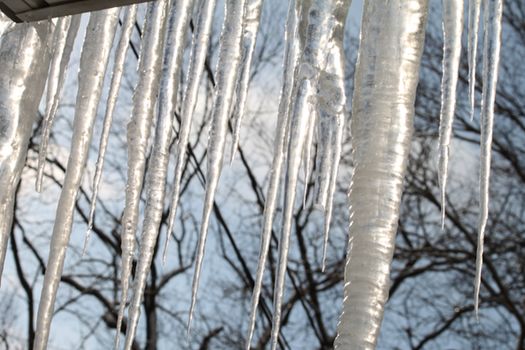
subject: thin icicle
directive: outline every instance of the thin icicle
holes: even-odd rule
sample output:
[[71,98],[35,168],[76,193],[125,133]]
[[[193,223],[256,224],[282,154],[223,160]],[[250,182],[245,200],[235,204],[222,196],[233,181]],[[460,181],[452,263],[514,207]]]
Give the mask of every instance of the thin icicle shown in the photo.
[[202,265],[208,228],[216,191],[222,168],[226,136],[228,128],[228,118],[231,110],[241,58],[241,43],[243,27],[243,14],[246,0],[226,0],[224,23],[220,41],[221,41],[217,70],[216,86],[208,146],[208,163],[206,181],[206,193],[204,203],[203,215],[199,237],[195,269],[192,286],[192,298],[188,322],[188,333],[191,328],[191,324],[196,303]]
[[439,153],[438,164],[439,180],[441,199],[441,227],[444,229],[446,208],[446,190],[448,170],[449,154],[450,143],[452,135],[452,128],[454,119],[456,100],[456,91],[461,52],[461,36],[463,28],[463,16],[464,4],[463,0],[443,0],[443,34],[444,38],[443,59],[443,72],[441,86],[441,104],[439,134]]
[[148,4],[145,18],[146,22],[142,40],[142,45],[139,63],[139,79],[133,97],[133,106],[130,121],[127,126],[128,156],[128,164],[125,206],[122,219],[121,244],[122,251],[121,264],[121,295],[119,307],[118,319],[122,319],[128,298],[129,284],[131,276],[133,258],[135,254],[135,240],[137,225],[140,199],[146,162],[146,154],[150,131],[159,85],[159,72],[162,62],[165,26],[170,0],[159,0]]
[[471,112],[470,117],[472,121],[475,113],[475,100],[476,68],[477,51],[478,41],[479,24],[481,5],[481,0],[469,0],[468,19],[468,46],[469,88],[469,97]]
[[233,162],[238,146],[242,121],[245,112],[245,108],[248,91],[252,61],[256,42],[260,19],[263,0],[246,0],[245,19],[242,43],[242,53],[243,57],[241,67],[241,71],[237,91],[237,97],[235,109],[233,117],[233,131],[231,153],[231,157],[230,162]]
[[345,270],[343,309],[338,323],[335,349],[351,349],[370,350],[375,349],[390,284],[389,275],[394,249],[404,175],[410,149],[414,114],[414,105],[423,45],[428,7],[428,0],[394,0],[386,2],[366,0],[364,4],[358,58],[354,77],[355,81],[352,108],[352,133],[354,168],[349,196],[351,221],[349,242]]
[[[112,123],[114,111],[117,100],[124,68],[124,65],[129,46],[130,39],[134,28],[137,11],[137,5],[133,5],[125,8],[124,18],[122,26],[121,33],[115,55],[110,88],[106,105],[103,127],[99,144],[99,150],[93,182],[93,192],[91,198],[91,202],[88,220],[88,226],[84,243],[83,254],[85,253],[89,241],[90,235],[93,225],[94,216],[96,208],[97,197],[103,170],[105,155],[108,143],[110,131]],[[117,330],[121,329],[120,328],[118,321]]]
[[184,166],[186,159],[186,152],[193,119],[193,115],[197,99],[198,91],[202,75],[207,54],[216,3],[216,0],[203,0],[199,9],[197,17],[197,23],[193,37],[189,68],[186,76],[187,84],[184,94],[183,102],[181,110],[181,118],[176,157],[175,173],[166,236],[163,252],[163,261],[167,260],[166,259],[168,247],[175,220],[180,195],[180,187]]
[[328,198],[328,190],[330,181],[330,177],[332,156],[332,146],[333,128],[331,124],[333,123],[329,115],[324,112],[321,112],[318,124],[317,143],[316,165],[315,188],[315,192],[314,205],[324,210],[326,206]]
[[49,65],[49,54],[47,50],[47,40],[51,27],[46,22],[33,25],[22,24],[13,26],[8,33],[4,32],[0,42],[0,66],[10,74],[0,74],[0,123],[2,131],[0,135],[0,249],[0,280],[2,274],[10,232],[11,232],[16,191],[25,163],[29,141],[38,110],[38,106],[44,90],[47,70]]
[[39,150],[36,183],[36,191],[41,193],[42,187],[42,182],[47,154],[47,150],[51,129],[54,121],[66,75],[68,65],[80,24],[81,15],[59,18],[55,27],[53,42],[54,52],[52,57],[47,86],[46,107],[43,123],[41,142]]
[[250,320],[248,336],[245,349],[250,350],[255,325],[258,305],[262,288],[264,274],[272,233],[274,215],[276,207],[279,189],[283,163],[285,158],[285,151],[286,137],[288,133],[288,129],[290,110],[292,103],[291,97],[292,93],[294,78],[294,73],[300,50],[297,44],[298,14],[300,7],[294,0],[291,0],[289,4],[285,34],[285,41],[286,45],[284,58],[283,83],[280,94],[273,159],[263,216],[263,226],[261,236],[257,270],[251,302],[250,313]]
[[309,117],[307,134],[303,150],[304,166],[304,183],[303,202],[303,206],[306,206],[307,195],[308,191],[308,185],[310,181],[311,173],[311,156],[312,144],[314,139],[314,135],[316,127],[317,118],[317,114],[315,110],[311,110],[313,111]]
[[147,173],[147,196],[143,229],[140,247],[140,253],[135,275],[133,296],[130,307],[125,349],[131,349],[139,319],[140,309],[147,278],[153,257],[163,213],[167,171],[169,159],[169,150],[172,137],[172,121],[175,113],[181,62],[185,43],[186,31],[191,17],[193,0],[177,0],[171,10],[164,59],[164,68],[162,74],[161,87],[157,106],[158,112],[154,143]]
[[326,174],[322,172],[320,176],[328,178],[328,186],[322,188],[323,193],[320,199],[324,209],[324,235],[322,269],[324,272],[326,265],[326,259],[334,196],[336,188],[339,165],[341,154],[344,128],[345,124],[345,115],[346,97],[344,79],[344,50],[343,46],[344,26],[350,3],[348,2],[337,12],[332,45],[327,62],[327,68],[321,72],[319,80],[319,89],[320,93],[318,106],[321,115],[329,120],[325,121],[329,124],[329,138],[320,141],[326,143],[325,148],[330,148],[327,157],[329,157],[329,173]]
[[475,294],[475,310],[476,316],[478,315],[479,301],[479,295],[481,283],[481,276],[483,260],[483,255],[484,235],[488,218],[489,204],[489,189],[491,158],[492,136],[493,132],[494,110],[501,43],[501,39],[503,0],[484,0],[484,24],[483,77],[483,83],[481,115],[481,131],[480,188],[480,210],[478,240],[476,259]]
[[274,291],[274,309],[272,327],[272,335],[271,346],[272,350],[277,348],[281,317],[281,308],[284,295],[284,286],[292,219],[294,211],[294,206],[297,188],[297,181],[302,157],[301,157],[307,133],[308,125],[308,118],[311,113],[311,106],[308,102],[307,98],[311,95],[313,88],[309,79],[303,79],[300,83],[291,122],[290,134],[290,140],[288,148],[288,156],[285,181],[283,223],[281,231],[281,238],[279,244],[279,260]]
[[107,64],[118,20],[118,10],[112,9],[107,11],[95,12],[90,17],[80,61],[79,78],[79,83],[73,130],[71,151],[69,157],[63,186],[57,208],[57,213],[50,245],[50,251],[39,305],[34,347],[35,350],[44,350],[47,345],[57,290],[61,277],[66,251],[71,232],[76,199],[87,159],[92,132],[105,74]]

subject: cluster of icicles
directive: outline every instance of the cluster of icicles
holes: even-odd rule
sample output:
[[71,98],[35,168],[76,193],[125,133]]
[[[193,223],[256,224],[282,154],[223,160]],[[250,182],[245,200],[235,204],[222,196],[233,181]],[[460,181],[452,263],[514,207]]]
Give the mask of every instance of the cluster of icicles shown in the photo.
[[[334,347],[340,349],[374,349],[388,295],[390,264],[393,254],[403,179],[411,141],[415,98],[428,9],[427,0],[367,1],[364,5],[352,108],[352,134],[354,169],[350,191],[351,217],[349,247],[345,272],[344,303]],[[128,173],[124,214],[121,221],[122,249],[121,297],[115,345],[118,349],[125,306],[129,303],[126,350],[132,346],[139,319],[141,300],[161,223],[168,173],[169,152],[186,37],[192,15],[194,24],[190,57],[183,94],[167,238],[173,230],[191,124],[215,14],[216,0],[158,0],[147,4],[138,71],[139,79],[134,92],[132,111],[127,130],[128,148]],[[343,33],[351,0],[290,0],[285,30],[284,72],[277,118],[274,155],[264,213],[259,260],[255,281],[246,349],[250,348],[279,192],[284,194],[283,213],[276,278],[271,349],[277,348],[292,220],[302,165],[305,179],[315,176],[315,202],[325,212],[324,251],[325,256],[345,121],[348,115],[345,108]],[[1,17],[0,80],[0,261],[3,266],[12,219],[15,190],[19,182],[39,104],[47,82],[46,102],[36,184],[37,192],[41,189],[49,135],[52,127],[74,42],[80,25],[80,15],[30,24],[13,24]],[[81,54],[71,150],[57,210],[38,313],[35,349],[46,349],[54,306],[71,230],[76,199],[85,168],[96,114],[112,46],[116,45],[112,75],[100,142],[89,223],[91,227],[110,129],[130,39],[136,19],[137,6],[91,13]],[[192,291],[188,328],[194,312],[211,212],[222,168],[229,125],[233,125],[232,158],[237,147],[263,0],[225,0],[225,13],[220,42],[209,142],[205,198]],[[475,289],[477,311],[482,259],[483,235],[487,218],[491,139],[501,31],[502,0],[483,0],[483,83],[481,109],[481,208]],[[444,221],[448,157],[453,123],[463,24],[464,0],[443,0],[444,47],[441,116],[439,132],[439,175]],[[481,0],[468,1],[468,53],[471,107],[474,114],[476,58]],[[142,186],[148,193],[131,300],[128,299]],[[310,174],[312,143],[317,142],[315,174]],[[145,172],[148,144],[152,143],[148,171]],[[150,137],[150,126],[155,125],[155,135]]]

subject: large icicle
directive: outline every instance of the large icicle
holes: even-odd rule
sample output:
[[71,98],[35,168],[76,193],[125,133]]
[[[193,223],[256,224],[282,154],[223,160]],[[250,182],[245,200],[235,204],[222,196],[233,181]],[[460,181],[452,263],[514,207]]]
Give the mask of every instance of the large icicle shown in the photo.
[[255,325],[258,305],[262,288],[264,272],[272,234],[273,222],[278,196],[283,163],[285,158],[285,148],[290,111],[292,104],[291,98],[294,79],[294,73],[300,50],[297,37],[298,25],[299,19],[300,3],[291,0],[289,4],[285,34],[285,41],[286,45],[284,57],[283,84],[281,89],[279,102],[274,151],[269,183],[263,216],[263,226],[261,236],[257,270],[251,302],[249,331],[245,349],[250,350]]
[[424,0],[394,0],[386,2],[367,0],[364,4],[358,59],[355,74],[352,121],[354,168],[350,192],[350,235],[345,274],[343,309],[338,326],[334,349],[374,349],[383,317],[383,308],[388,296],[390,264],[393,256],[404,174],[409,153],[413,126],[414,104],[424,37],[428,3]]
[[479,294],[481,283],[481,275],[483,260],[483,253],[484,235],[488,218],[489,204],[489,187],[491,160],[491,153],[495,102],[501,40],[503,0],[485,0],[484,7],[484,23],[483,78],[483,83],[481,117],[481,139],[480,182],[480,210],[477,253],[476,258],[475,295],[475,311],[477,316],[479,303]]
[[[100,137],[99,150],[93,182],[93,192],[91,198],[90,212],[88,218],[88,226],[84,246],[84,253],[88,245],[90,233],[92,228],[95,214],[97,197],[100,184],[109,137],[114,111],[116,104],[121,83],[126,56],[129,46],[130,39],[134,28],[137,11],[137,5],[132,5],[125,9],[124,18],[122,26],[121,33],[115,55],[112,77],[106,106],[102,132]],[[119,323],[117,321],[117,330],[120,330]]]
[[188,322],[188,332],[190,329],[196,302],[208,228],[216,191],[222,168],[225,143],[228,127],[228,119],[233,101],[238,72],[241,59],[241,43],[243,27],[243,16],[245,0],[225,0],[225,13],[223,29],[221,34],[219,56],[217,67],[216,87],[207,153],[208,161],[206,180],[206,193],[204,202],[203,215],[199,237],[195,269],[192,286],[192,298]]
[[198,10],[197,23],[193,36],[189,68],[187,74],[187,85],[184,93],[183,102],[181,110],[181,118],[176,157],[175,173],[168,222],[168,228],[166,232],[166,237],[163,254],[163,260],[165,261],[169,242],[175,221],[176,213],[180,196],[180,187],[186,156],[186,152],[193,119],[193,115],[197,99],[199,87],[207,54],[216,3],[216,0],[203,0]]
[[167,38],[166,51],[164,57],[164,69],[162,73],[162,80],[158,104],[158,112],[154,143],[147,173],[147,198],[145,210],[145,216],[140,247],[140,254],[136,270],[134,282],[134,292],[130,307],[125,349],[131,349],[139,319],[142,297],[154,253],[160,226],[162,219],[170,144],[172,139],[172,123],[174,116],[177,97],[180,69],[185,42],[186,33],[193,7],[193,0],[177,0],[171,10]]
[[475,111],[475,100],[476,68],[477,51],[478,41],[479,24],[481,5],[481,0],[469,0],[468,17],[468,62],[469,76],[469,97],[471,112],[471,119],[472,121]]
[[50,251],[43,284],[38,313],[34,346],[34,350],[42,350],[46,348],[50,329],[56,295],[62,272],[67,247],[71,232],[76,199],[87,159],[92,132],[105,74],[107,64],[118,20],[118,10],[113,9],[105,11],[97,12],[91,14],[80,61],[79,82],[73,129],[72,145],[62,190],[58,204],[56,218],[50,245]]
[[446,187],[447,181],[450,143],[452,135],[452,129],[455,111],[456,99],[456,91],[461,53],[461,36],[463,28],[463,16],[464,4],[463,0],[443,0],[443,35],[444,39],[443,58],[443,69],[441,87],[441,104],[439,134],[439,153],[438,164],[439,180],[441,199],[441,220],[442,228],[444,227],[446,206]]
[[260,19],[263,0],[246,0],[245,18],[242,42],[242,56],[241,72],[239,77],[239,81],[237,89],[237,96],[235,109],[233,117],[233,130],[231,154],[231,161],[233,161],[238,146],[242,121],[245,112],[245,108],[248,91],[252,61],[256,42]]
[[131,119],[127,126],[128,156],[128,165],[125,206],[122,219],[121,238],[122,255],[121,260],[121,295],[119,308],[118,319],[122,319],[127,301],[133,260],[135,253],[135,242],[140,199],[146,162],[146,154],[150,131],[159,85],[159,72],[162,62],[162,56],[164,41],[165,23],[170,2],[166,0],[159,0],[148,4],[146,15],[146,22],[142,40],[142,48],[139,63],[139,79],[133,97],[133,106]]
[[41,192],[42,182],[44,171],[50,133],[55,117],[63,87],[68,65],[80,24],[81,15],[58,18],[54,33],[53,42],[54,50],[51,61],[47,86],[45,115],[44,116],[41,141],[38,158],[36,185],[36,191]]
[[290,136],[287,153],[288,157],[286,167],[286,173],[284,187],[284,201],[283,220],[279,245],[279,257],[274,292],[274,308],[271,341],[272,350],[277,349],[281,317],[281,309],[284,296],[284,287],[292,220],[293,219],[299,170],[307,136],[310,117],[317,104],[316,97],[317,84],[321,69],[324,65],[326,58],[326,50],[330,48],[333,35],[333,31],[339,20],[338,15],[339,11],[349,4],[349,1],[334,1],[314,0],[310,7],[305,7],[301,10],[303,22],[306,30],[303,53],[299,65],[296,70],[296,76],[294,84],[294,92],[295,98],[290,123]]
[[33,25],[21,24],[12,27],[9,33],[3,33],[4,37],[0,41],[0,66],[9,74],[0,74],[0,209],[0,279],[2,274],[6,253],[9,235],[12,228],[13,213],[16,191],[26,159],[27,149],[33,126],[37,114],[39,102],[43,93],[49,61],[49,55],[47,49],[47,37],[51,27],[44,23],[40,23]]

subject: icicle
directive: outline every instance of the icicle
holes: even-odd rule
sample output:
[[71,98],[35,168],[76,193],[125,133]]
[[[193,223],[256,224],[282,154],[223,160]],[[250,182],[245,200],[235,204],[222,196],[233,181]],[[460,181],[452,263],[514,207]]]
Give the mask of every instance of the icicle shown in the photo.
[[352,121],[354,167],[349,198],[351,204],[350,213],[351,218],[349,246],[345,270],[344,296],[343,309],[338,326],[334,349],[374,349],[383,315],[383,308],[388,296],[390,264],[393,256],[404,174],[409,153],[413,126],[414,104],[424,38],[428,4],[426,0],[396,0],[385,2],[367,0],[364,4],[358,59],[355,74]]
[[471,110],[471,119],[472,121],[475,113],[475,102],[476,64],[478,40],[479,23],[481,4],[481,0],[469,0],[468,32],[468,55],[469,77],[469,98]]
[[307,195],[308,191],[308,184],[310,181],[311,159],[311,153],[312,145],[314,137],[314,132],[316,128],[317,114],[313,109],[308,121],[307,134],[304,146],[303,153],[303,157],[305,161],[304,164],[304,183],[303,202],[303,206],[306,206]]
[[64,17],[58,19],[54,33],[53,44],[54,52],[52,56],[47,86],[46,107],[43,123],[41,142],[38,158],[36,185],[36,191],[41,192],[42,183],[51,128],[53,124],[65,78],[68,64],[79,27],[81,15]]
[[256,42],[263,0],[246,0],[245,20],[242,44],[242,53],[243,57],[241,65],[241,73],[239,79],[236,104],[233,119],[233,133],[231,153],[231,157],[230,162],[233,162],[238,146],[241,126],[245,108],[249,84],[252,60]]
[[443,73],[441,85],[441,105],[439,135],[439,151],[438,166],[441,201],[441,223],[442,229],[444,228],[446,207],[446,189],[448,169],[449,151],[450,143],[452,135],[452,128],[454,117],[456,101],[456,91],[461,53],[461,37],[463,26],[463,12],[464,4],[463,0],[443,0],[443,34],[444,38],[443,59]]
[[12,228],[13,213],[16,191],[26,159],[27,149],[33,126],[38,111],[38,107],[45,85],[47,69],[49,65],[49,55],[47,51],[47,37],[51,27],[44,22],[33,25],[21,24],[12,26],[9,32],[4,32],[0,42],[0,66],[10,74],[0,74],[0,125],[2,125],[0,135],[0,270],[0,279],[2,274],[6,253],[9,235]]
[[166,18],[170,2],[166,0],[159,0],[148,4],[146,15],[146,22],[142,40],[142,46],[139,64],[139,80],[133,96],[133,106],[131,119],[127,127],[128,155],[128,175],[125,204],[122,220],[121,243],[122,252],[121,263],[121,297],[120,301],[118,319],[122,319],[128,297],[129,283],[131,275],[133,258],[135,253],[135,234],[137,227],[140,197],[146,160],[146,153],[155,104],[159,86],[159,71],[161,66]]
[[[88,218],[88,226],[84,243],[83,254],[85,253],[89,240],[93,224],[97,198],[99,188],[104,164],[104,160],[109,138],[110,131],[115,107],[121,83],[126,56],[129,46],[130,39],[134,28],[137,10],[137,5],[133,5],[125,8],[124,19],[117,49],[115,54],[113,70],[108,98],[106,105],[103,127],[100,139],[99,150],[93,182],[93,192],[91,198],[90,212]],[[121,329],[117,325],[117,330]]]
[[192,46],[189,68],[187,74],[187,86],[185,90],[181,112],[181,124],[178,139],[174,182],[170,209],[168,221],[168,227],[163,252],[163,261],[166,260],[168,246],[175,220],[180,194],[180,186],[186,157],[186,153],[198,91],[207,54],[213,19],[216,4],[216,0],[203,0],[199,9],[197,19],[197,24],[194,32]]
[[321,116],[325,118],[329,128],[328,138],[319,141],[326,144],[324,148],[329,150],[326,155],[329,160],[329,165],[326,170],[320,172],[323,180],[326,178],[328,184],[319,188],[322,192],[318,203],[321,204],[324,210],[324,239],[323,250],[322,271],[324,271],[326,266],[326,257],[332,213],[334,195],[336,188],[339,165],[341,155],[344,127],[346,97],[344,79],[344,50],[343,46],[344,26],[349,5],[349,1],[343,9],[337,12],[336,23],[327,62],[327,68],[321,72],[319,80],[319,89],[320,93],[318,106]]
[[483,83],[481,117],[481,142],[480,179],[480,210],[478,240],[476,259],[475,294],[475,310],[476,316],[478,315],[480,284],[481,286],[481,275],[483,260],[483,252],[484,236],[486,225],[488,219],[489,203],[489,183],[490,177],[491,155],[495,100],[501,42],[501,28],[503,0],[485,0],[484,7],[484,32],[483,73]]
[[164,68],[158,104],[158,121],[156,125],[155,139],[147,176],[148,188],[144,222],[140,248],[140,254],[136,270],[134,284],[134,293],[130,306],[128,328],[125,348],[131,350],[139,318],[142,297],[145,287],[148,274],[151,264],[162,218],[169,153],[170,144],[172,137],[172,120],[175,113],[175,106],[177,97],[180,69],[185,42],[186,32],[192,11],[193,0],[178,0],[171,10],[164,63]]
[[290,134],[290,142],[288,148],[288,156],[285,182],[283,223],[281,237],[279,244],[279,261],[275,285],[274,300],[274,307],[272,337],[272,350],[277,348],[280,323],[281,319],[281,309],[283,297],[286,266],[291,228],[298,176],[301,162],[301,156],[307,134],[308,124],[308,118],[311,113],[311,107],[307,100],[313,89],[311,82],[307,79],[303,79],[300,83],[291,122]]
[[46,349],[58,285],[61,277],[66,251],[71,231],[76,198],[86,163],[95,119],[104,79],[105,73],[118,19],[118,10],[112,9],[106,11],[96,12],[91,15],[87,30],[80,62],[79,76],[79,83],[73,128],[72,145],[62,190],[57,208],[57,213],[50,245],[50,251],[42,291],[38,313],[34,349]]
[[1,12],[0,13],[0,44],[4,34],[13,29],[15,25],[15,23],[8,18]]
[[315,188],[315,192],[314,205],[322,209],[326,208],[328,197],[328,192],[330,177],[332,155],[332,143],[333,131],[332,122],[330,116],[325,115],[326,113],[322,112],[318,123],[317,144],[316,165]]
[[277,349],[279,331],[281,319],[281,309],[283,298],[285,277],[291,230],[297,186],[298,174],[301,162],[301,156],[307,140],[308,124],[312,111],[317,105],[315,98],[319,74],[326,57],[326,51],[329,47],[334,28],[338,21],[336,17],[339,11],[349,4],[349,1],[332,1],[318,0],[313,2],[309,8],[303,8],[301,12],[308,15],[307,23],[305,17],[302,18],[303,24],[307,25],[302,59],[296,71],[295,93],[293,112],[291,117],[290,138],[287,151],[288,155],[284,188],[284,200],[283,221],[279,246],[279,258],[274,293],[274,309],[271,342],[272,350]]
[[228,128],[228,119],[231,108],[241,57],[241,44],[243,25],[243,15],[245,0],[225,0],[225,16],[223,29],[221,35],[221,42],[217,67],[217,79],[208,146],[208,164],[206,180],[206,193],[204,203],[203,215],[199,237],[195,269],[192,286],[192,298],[189,315],[188,326],[188,332],[190,331],[193,314],[195,308],[205,247],[207,232],[217,186],[221,172],[225,145],[225,141]]
[[249,350],[255,326],[257,312],[262,286],[265,267],[272,233],[273,221],[277,200],[283,163],[285,158],[285,150],[286,136],[289,130],[288,126],[290,111],[292,104],[291,98],[294,79],[294,73],[300,50],[297,30],[299,21],[298,14],[300,11],[301,2],[297,3],[293,0],[289,4],[286,26],[285,37],[286,47],[284,61],[283,84],[281,88],[275,139],[274,156],[270,176],[270,180],[268,188],[263,216],[263,226],[261,236],[257,270],[252,297],[250,311],[250,323],[248,336],[245,349]]

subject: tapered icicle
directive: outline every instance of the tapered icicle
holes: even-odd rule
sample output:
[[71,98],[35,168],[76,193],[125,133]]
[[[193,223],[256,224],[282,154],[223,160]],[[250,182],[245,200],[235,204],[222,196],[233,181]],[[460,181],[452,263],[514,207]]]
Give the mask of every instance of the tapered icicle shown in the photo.
[[76,199],[87,159],[92,132],[102,88],[107,64],[118,20],[118,9],[112,9],[107,11],[95,12],[90,17],[80,61],[79,80],[72,139],[72,144],[60,197],[50,245],[50,251],[44,279],[38,312],[34,349],[39,350],[46,349],[57,291],[61,276],[67,247],[71,232]]
[[441,200],[441,224],[444,229],[446,208],[446,189],[448,172],[449,152],[455,111],[456,99],[456,91],[461,52],[461,36],[463,28],[463,16],[464,4],[463,0],[443,0],[443,34],[444,38],[443,59],[443,69],[441,87],[441,104],[439,134],[439,153],[438,164],[439,180]]
[[316,165],[315,188],[314,192],[315,196],[314,201],[315,206],[323,209],[326,208],[328,197],[328,190],[330,181],[330,177],[332,156],[332,146],[333,128],[331,124],[333,123],[332,119],[323,112],[319,118],[317,134],[317,144]]
[[251,302],[249,331],[245,349],[249,350],[254,333],[257,312],[263,281],[264,274],[272,233],[274,215],[276,207],[283,164],[285,157],[285,147],[288,130],[289,117],[292,104],[291,96],[293,87],[295,66],[298,60],[298,55],[300,51],[297,38],[298,22],[298,11],[301,7],[293,0],[289,4],[285,34],[285,41],[286,45],[284,59],[283,84],[281,89],[279,102],[274,151],[269,183],[263,216],[263,226],[261,236],[257,270]]
[[184,93],[183,102],[181,110],[181,119],[177,147],[175,171],[174,182],[172,192],[171,203],[168,220],[168,225],[163,252],[163,261],[167,260],[166,259],[168,247],[175,220],[180,194],[180,187],[184,166],[186,159],[186,152],[193,119],[193,115],[197,99],[198,91],[202,75],[207,54],[216,3],[216,0],[203,0],[199,9],[197,19],[197,24],[194,32],[189,66],[187,74],[187,85]]
[[471,112],[471,120],[473,120],[475,109],[475,95],[476,73],[476,66],[477,52],[478,40],[479,24],[481,5],[481,0],[469,0],[468,17],[468,47],[469,89],[469,97]]
[[489,204],[489,187],[491,160],[491,154],[494,114],[494,109],[498,76],[499,58],[500,54],[503,4],[503,0],[484,0],[484,23],[483,76],[483,85],[481,111],[481,137],[480,141],[481,145],[480,174],[480,210],[477,252],[476,256],[475,299],[475,313],[478,314],[479,302],[479,295],[481,283],[481,276],[483,260],[483,254],[484,236],[488,218]]
[[244,115],[250,77],[251,67],[260,21],[261,12],[263,0],[246,0],[245,18],[242,44],[242,57],[241,71],[238,84],[236,104],[233,117],[233,130],[231,154],[231,158],[230,162],[233,162],[238,146],[242,121]]
[[274,311],[273,315],[271,348],[274,350],[277,348],[280,324],[281,320],[281,308],[284,295],[284,286],[291,228],[291,223],[294,211],[294,206],[297,188],[297,182],[302,156],[302,152],[307,135],[308,123],[308,118],[311,113],[311,106],[306,100],[311,95],[313,88],[309,79],[302,79],[300,83],[296,97],[295,106],[292,116],[290,132],[291,132],[288,148],[288,156],[285,179],[283,225],[281,231],[281,238],[279,244],[279,262],[278,266],[274,292]]
[[311,156],[312,144],[314,139],[314,135],[316,127],[317,118],[317,114],[315,110],[311,110],[313,111],[309,117],[307,133],[303,151],[304,165],[304,183],[303,202],[303,206],[306,206],[306,203],[308,191],[308,185],[310,181],[311,173]]
[[42,187],[42,182],[47,154],[47,150],[51,129],[54,121],[66,74],[68,65],[80,24],[81,15],[58,18],[54,33],[53,44],[54,50],[51,62],[47,86],[46,107],[43,123],[41,142],[39,151],[38,160],[36,184],[36,191],[41,193]]
[[169,150],[172,137],[172,122],[175,112],[181,63],[185,42],[186,32],[192,12],[193,0],[177,0],[171,10],[164,59],[164,68],[162,74],[161,87],[157,106],[158,112],[154,143],[147,173],[147,196],[142,236],[140,246],[140,253],[135,275],[133,296],[130,306],[128,326],[125,349],[131,349],[139,319],[141,303],[159,232],[163,211],[167,171],[169,159]]
[[302,9],[301,21],[306,27],[303,54],[296,72],[296,80],[294,84],[294,104],[290,122],[290,136],[287,153],[288,157],[286,167],[286,173],[284,187],[284,201],[283,220],[279,245],[279,257],[274,292],[274,308],[271,339],[271,349],[275,350],[277,346],[281,319],[281,309],[284,296],[285,277],[291,231],[291,225],[293,217],[299,170],[301,163],[303,150],[307,141],[308,125],[312,113],[317,103],[314,99],[316,95],[317,85],[321,68],[326,59],[326,50],[330,48],[334,28],[338,21],[336,17],[339,10],[350,2],[333,0],[334,1],[317,0],[312,2],[311,7]]
[[319,98],[318,107],[321,117],[326,118],[329,125],[329,138],[320,140],[320,142],[327,144],[323,147],[330,149],[326,156],[329,157],[329,173],[321,172],[321,177],[327,177],[328,185],[321,188],[323,192],[320,199],[324,210],[324,235],[322,269],[324,272],[326,265],[326,260],[330,226],[332,215],[333,202],[336,188],[339,165],[341,154],[345,121],[345,115],[346,97],[344,79],[344,50],[343,46],[344,26],[350,3],[348,0],[339,10],[336,14],[336,20],[332,42],[327,61],[326,68],[321,72],[319,80]]
[[140,199],[146,162],[146,153],[157,95],[159,88],[159,72],[162,62],[165,26],[169,4],[169,0],[159,0],[148,4],[146,15],[146,22],[142,40],[142,46],[139,63],[139,79],[133,95],[133,105],[131,119],[127,126],[128,158],[128,176],[126,190],[125,206],[122,219],[121,238],[122,257],[121,262],[121,294],[118,318],[122,319],[128,298],[129,284],[131,276],[133,258],[135,254],[135,242]]
[[345,273],[343,310],[338,325],[334,349],[375,349],[390,284],[389,275],[394,249],[404,175],[410,149],[413,126],[414,105],[423,45],[428,5],[427,0],[396,0],[385,2],[367,0],[364,4],[358,58],[356,67],[352,111],[352,132],[354,168],[349,197],[350,205],[350,234]]
[[[137,10],[137,5],[132,5],[125,9],[124,18],[122,26],[121,33],[115,55],[110,88],[106,106],[102,132],[99,144],[99,150],[93,182],[93,192],[91,198],[90,209],[88,219],[88,226],[84,243],[83,254],[85,253],[89,240],[94,218],[98,193],[104,164],[105,155],[108,143],[110,131],[112,123],[114,111],[117,100],[124,68],[124,65],[129,46],[130,39],[134,28]],[[117,321],[117,335],[121,324]],[[116,344],[115,348],[118,348],[118,344]]]
[[[85,239],[83,253],[85,252],[89,239],[89,235],[92,228],[96,202],[97,195],[103,167],[105,151],[106,151],[111,123],[121,81],[126,53],[129,45],[129,42],[135,21],[137,6],[133,5],[125,9],[124,21],[121,34],[115,56],[109,96],[106,105],[106,109],[103,128],[99,148],[99,153],[96,165],[96,169],[93,184],[93,193],[91,199],[91,204],[88,223],[88,228]],[[117,322],[117,335],[120,330],[122,318],[119,318]],[[115,348],[118,348],[118,338],[117,336]]]
[[227,131],[229,114],[231,110],[241,58],[241,44],[243,25],[243,14],[246,0],[225,0],[225,14],[224,23],[221,35],[221,42],[217,67],[217,77],[208,147],[208,163],[206,179],[206,192],[204,203],[203,215],[199,237],[195,269],[192,286],[192,298],[188,322],[188,332],[190,331],[193,315],[195,308],[206,241],[208,228],[216,191],[221,172]]
[[0,74],[0,123],[2,131],[0,135],[0,263],[0,280],[2,274],[10,231],[11,233],[16,191],[25,163],[29,141],[38,110],[38,106],[44,90],[46,75],[49,63],[49,54],[47,50],[47,39],[51,27],[44,23],[38,23],[34,25],[21,24],[12,26],[9,32],[4,32],[0,42],[0,66],[9,74]]

